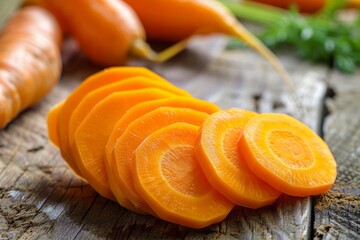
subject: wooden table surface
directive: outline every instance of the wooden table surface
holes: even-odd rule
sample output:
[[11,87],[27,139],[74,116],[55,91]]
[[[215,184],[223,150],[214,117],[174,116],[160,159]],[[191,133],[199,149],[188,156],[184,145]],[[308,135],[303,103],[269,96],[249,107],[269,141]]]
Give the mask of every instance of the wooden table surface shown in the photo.
[[326,195],[304,198],[299,198],[283,195],[273,205],[256,210],[240,207],[236,207],[224,221],[201,230],[194,230],[166,222],[150,216],[144,216],[128,211],[117,204],[100,196],[89,186],[76,177],[61,157],[58,150],[47,140],[46,115],[51,106],[64,99],[87,76],[101,69],[87,61],[75,48],[70,40],[64,48],[64,67],[62,79],[56,87],[42,102],[23,113],[6,128],[0,131],[0,239],[310,239],[360,239],[360,71],[354,75],[343,75],[322,65],[314,65],[295,58],[289,50],[277,53],[294,80],[297,93],[306,110],[303,114],[294,102],[291,94],[268,63],[250,49],[225,50],[225,39],[219,36],[196,39],[190,43],[188,49],[167,63],[161,64],[150,63],[139,59],[133,59],[127,64],[146,66],[197,97],[211,101],[223,108],[238,107],[261,112],[282,112],[290,114],[305,122],[321,135],[329,145],[336,159],[338,166],[338,176],[335,184]]

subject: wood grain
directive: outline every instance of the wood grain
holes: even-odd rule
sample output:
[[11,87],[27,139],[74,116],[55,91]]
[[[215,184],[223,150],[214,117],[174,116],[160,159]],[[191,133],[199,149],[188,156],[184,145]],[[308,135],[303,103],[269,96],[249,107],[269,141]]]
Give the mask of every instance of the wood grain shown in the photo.
[[328,143],[335,157],[338,167],[338,174],[336,182],[333,188],[326,194],[315,198],[315,237],[319,239],[360,239],[360,140],[360,82],[359,80],[360,72],[353,76],[348,76],[340,75],[333,71],[329,78],[329,85],[337,95],[328,97],[327,104],[331,114],[325,120],[324,138]]

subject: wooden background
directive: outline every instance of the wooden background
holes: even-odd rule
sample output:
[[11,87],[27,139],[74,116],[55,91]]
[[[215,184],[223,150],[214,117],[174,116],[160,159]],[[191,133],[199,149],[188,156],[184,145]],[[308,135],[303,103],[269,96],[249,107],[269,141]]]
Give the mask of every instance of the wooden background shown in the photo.
[[305,115],[300,111],[288,90],[268,63],[250,49],[224,50],[226,40],[220,36],[197,38],[190,43],[188,49],[167,63],[161,64],[150,63],[139,59],[133,59],[127,64],[146,66],[197,97],[214,102],[223,108],[239,107],[260,112],[282,112],[290,114],[302,120],[323,136],[330,147],[338,164],[338,178],[332,189],[325,195],[306,198],[283,196],[273,205],[256,210],[236,207],[224,221],[201,230],[194,230],[166,222],[150,216],[144,216],[128,211],[117,204],[101,197],[90,187],[75,176],[61,157],[58,150],[47,140],[46,115],[51,106],[61,101],[89,75],[102,69],[90,63],[77,51],[73,42],[69,41],[64,45],[64,70],[61,80],[54,90],[40,103],[22,114],[5,129],[0,130],[0,239],[360,239],[360,72],[353,76],[343,75],[324,66],[307,63],[295,58],[293,53],[286,50],[277,53],[294,80],[297,93],[306,109]]

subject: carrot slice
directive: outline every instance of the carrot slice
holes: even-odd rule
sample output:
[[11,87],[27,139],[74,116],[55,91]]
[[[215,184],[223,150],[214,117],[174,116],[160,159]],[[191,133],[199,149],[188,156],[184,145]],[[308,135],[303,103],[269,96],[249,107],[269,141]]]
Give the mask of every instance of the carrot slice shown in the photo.
[[[126,188],[122,190],[117,185],[120,180],[117,171],[114,167],[116,163],[115,157],[113,151],[116,143],[118,139],[130,124],[138,118],[160,107],[166,106],[188,108],[200,111],[207,113],[212,113],[220,110],[215,104],[205,101],[194,98],[186,97],[179,97],[175,96],[170,98],[166,98],[143,102],[136,105],[129,110],[115,125],[107,143],[105,150],[106,157],[105,160],[105,165],[108,178],[111,189],[116,198],[117,195],[123,196],[124,195],[123,191],[126,191]],[[146,211],[144,210],[141,212],[146,213]]]
[[258,114],[254,112],[234,108],[214,113],[204,122],[200,130],[197,144],[195,152],[201,166],[208,180],[214,188],[234,203],[241,206],[252,208],[257,208],[271,204],[279,197],[280,192],[276,190],[260,179],[253,174],[238,150],[238,140],[242,134],[245,124],[253,117]]
[[[160,107],[175,107],[188,108],[211,114],[220,110],[220,108],[214,104],[206,101],[194,98],[185,97],[181,97],[173,96],[175,97],[161,99],[140,103],[131,108],[116,124],[110,136],[105,150],[106,154],[105,164],[107,169],[109,169],[109,173],[113,168],[113,162],[116,162],[113,158],[113,151],[115,143],[122,134],[126,129],[133,121],[151,111],[156,109]],[[110,185],[117,181],[111,176],[117,176],[117,174],[108,174]],[[118,188],[116,188],[111,190],[116,192]]]
[[93,107],[100,101],[112,93],[122,91],[133,90],[147,88],[156,88],[164,90],[179,96],[186,96],[190,97],[191,95],[186,91],[176,87],[168,82],[165,83],[160,81],[159,82],[145,77],[135,77],[127,79],[117,82],[105,86],[91,92],[86,96],[74,110],[70,120],[69,132],[70,138],[76,130],[76,128],[86,116]]
[[96,105],[85,118],[78,127],[75,133],[75,145],[71,145],[72,151],[81,174],[95,190],[105,197],[112,199],[114,198],[109,186],[103,159],[105,151],[105,146],[112,130],[115,124],[126,112],[129,109],[136,104],[144,101],[173,96],[169,92],[155,88],[146,88],[146,89],[117,92],[110,95]]
[[160,129],[152,133],[136,150],[133,165],[134,184],[137,190],[159,217],[170,222],[194,228],[202,228],[223,220],[232,209],[234,205],[219,193],[209,184],[196,159],[195,160],[194,150],[197,134],[199,127],[185,123],[176,123]]
[[49,138],[52,143],[59,148],[59,141],[57,129],[59,112],[63,106],[63,102],[60,102],[60,103],[56,105],[50,109],[47,115],[47,119],[48,135]]
[[146,114],[132,122],[118,139],[114,147],[113,155],[112,158],[116,160],[112,162],[115,167],[113,166],[109,174],[114,176],[115,183],[110,186],[115,192],[119,191],[126,192],[128,198],[133,204],[134,208],[137,208],[149,213],[149,208],[143,199],[139,196],[134,187],[131,172],[131,164],[133,156],[133,153],[140,144],[153,132],[165,126],[178,122],[184,122],[196,125],[200,125],[209,115],[206,113],[191,109],[185,108],[164,107],[160,107]]
[[[133,90],[147,88],[151,87],[165,90],[175,95],[184,96],[191,96],[188,92],[176,87],[169,82],[155,81],[151,79],[144,77],[133,77],[121,81],[106,85],[100,88],[89,93],[85,97],[74,110],[70,119],[69,126],[69,143],[70,145],[74,144],[74,137],[73,137],[77,127],[82,121],[94,106],[100,101],[112,93],[122,91]],[[63,146],[64,152],[66,149],[70,149],[70,147]],[[67,153],[68,157],[72,155]],[[71,158],[68,160],[71,161]]]
[[332,185],[336,178],[336,163],[327,145],[319,136],[303,123],[285,114],[265,113],[250,119],[245,128],[242,136],[239,142],[239,148],[249,167],[257,176],[267,182],[275,188],[289,195],[298,196],[307,196],[325,193]]
[[[69,124],[71,116],[74,110],[85,96],[90,92],[99,88],[103,86],[129,78],[139,76],[143,76],[156,81],[168,82],[162,78],[158,75],[147,69],[142,67],[111,67],[90,76],[79,86],[78,86],[66,100],[59,114],[58,125],[58,134],[60,146],[61,153],[64,160],[71,164],[71,156],[67,155],[70,151],[68,141],[69,143]],[[80,172],[73,164],[72,166],[73,170],[80,176]]]

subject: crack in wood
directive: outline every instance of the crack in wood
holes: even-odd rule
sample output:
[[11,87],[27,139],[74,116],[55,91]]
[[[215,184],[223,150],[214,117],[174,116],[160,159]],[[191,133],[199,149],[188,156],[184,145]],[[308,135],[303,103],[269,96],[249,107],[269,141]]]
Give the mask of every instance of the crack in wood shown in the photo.
[[26,151],[30,153],[35,153],[39,151],[44,149],[44,146],[40,145],[41,146],[36,146],[31,148]]

